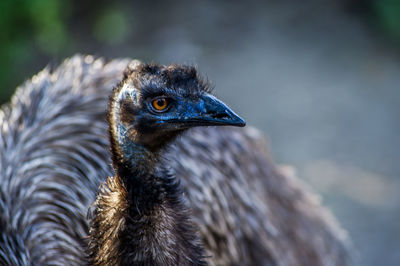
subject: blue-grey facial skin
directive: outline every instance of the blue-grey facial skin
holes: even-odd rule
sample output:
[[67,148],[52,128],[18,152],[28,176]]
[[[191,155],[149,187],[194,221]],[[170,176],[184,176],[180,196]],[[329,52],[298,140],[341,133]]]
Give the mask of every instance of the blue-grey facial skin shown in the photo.
[[129,137],[129,134],[126,127],[123,123],[119,123],[118,126],[118,141],[122,150],[122,152],[126,158],[134,158],[139,161],[145,158],[147,152],[145,146],[134,141]]

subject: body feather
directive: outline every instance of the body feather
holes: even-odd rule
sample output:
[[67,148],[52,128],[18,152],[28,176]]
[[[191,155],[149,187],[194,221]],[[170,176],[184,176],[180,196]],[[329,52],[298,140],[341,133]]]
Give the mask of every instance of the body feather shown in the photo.
[[[106,61],[90,57],[74,56],[53,70],[45,69],[17,89],[9,104],[2,107],[0,114],[0,264],[15,265],[81,265],[87,262],[86,252],[88,229],[87,210],[95,198],[99,185],[112,173],[105,115],[108,96],[113,88],[121,79],[129,59]],[[312,193],[295,177],[289,175],[276,166],[269,157],[264,138],[258,131],[250,127],[244,129],[210,127],[191,129],[182,136],[165,152],[164,158],[170,166],[170,170],[179,180],[184,193],[184,203],[190,211],[206,252],[207,262],[213,265],[348,265],[347,236],[329,212],[321,206],[316,195]]]

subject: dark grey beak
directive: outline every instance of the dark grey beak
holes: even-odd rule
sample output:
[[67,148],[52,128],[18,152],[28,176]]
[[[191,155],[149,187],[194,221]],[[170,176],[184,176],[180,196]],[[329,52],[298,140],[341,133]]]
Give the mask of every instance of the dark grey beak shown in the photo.
[[240,117],[223,102],[218,99],[210,94],[206,94],[201,97],[201,101],[203,102],[203,108],[198,108],[201,110],[201,114],[198,116],[199,122],[203,123],[206,125],[225,125],[243,127],[246,125],[245,121]]
[[244,127],[246,124],[244,120],[236,114],[224,103],[215,97],[209,94],[205,94],[201,96],[199,100],[195,102],[189,101],[181,105],[181,108],[179,118],[175,118],[170,120],[170,122],[178,123],[181,127],[210,126],[233,126]]

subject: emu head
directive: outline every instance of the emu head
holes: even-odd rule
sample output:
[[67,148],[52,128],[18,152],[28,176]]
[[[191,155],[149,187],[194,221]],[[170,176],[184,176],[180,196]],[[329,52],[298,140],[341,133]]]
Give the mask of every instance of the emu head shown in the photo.
[[124,79],[114,90],[110,102],[109,120],[112,146],[119,145],[125,154],[130,154],[133,150],[144,149],[152,152],[157,151],[179,134],[186,129],[197,126],[229,125],[234,126],[245,126],[245,122],[221,101],[211,95],[208,84],[201,79],[194,67],[178,65],[163,66],[154,64],[143,64],[136,61],[126,70]]

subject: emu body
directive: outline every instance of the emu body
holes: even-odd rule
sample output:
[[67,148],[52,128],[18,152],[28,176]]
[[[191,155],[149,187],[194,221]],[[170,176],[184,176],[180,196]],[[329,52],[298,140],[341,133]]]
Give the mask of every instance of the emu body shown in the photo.
[[[80,265],[87,263],[86,242],[88,227],[87,210],[95,198],[98,187],[105,177],[114,175],[111,165],[105,115],[107,100],[112,88],[122,79],[122,74],[130,60],[115,60],[107,62],[89,57],[76,56],[67,60],[56,69],[45,69],[19,88],[8,105],[2,107],[0,115],[0,264],[13,265],[41,265],[45,264]],[[219,265],[348,265],[347,236],[330,214],[297,178],[285,173],[269,159],[264,136],[250,126],[243,129],[233,128],[209,127],[190,129],[175,141],[174,145],[166,147],[163,159],[167,160],[170,173],[179,178],[181,187],[187,200],[183,202],[191,215],[194,226],[199,230],[199,238],[205,250],[206,262]],[[110,189],[111,184],[102,186],[102,189]]]

